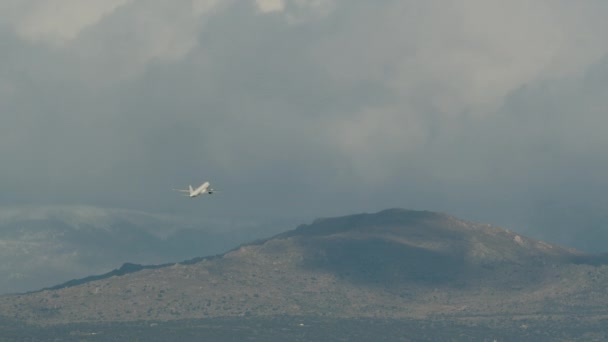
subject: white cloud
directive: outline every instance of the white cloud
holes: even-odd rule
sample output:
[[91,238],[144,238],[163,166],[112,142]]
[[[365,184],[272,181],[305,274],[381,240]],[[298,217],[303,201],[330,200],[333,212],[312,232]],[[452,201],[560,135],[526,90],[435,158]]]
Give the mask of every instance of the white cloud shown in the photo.
[[194,15],[199,15],[208,14],[219,7],[221,3],[225,4],[229,4],[230,2],[231,1],[213,0],[192,0],[192,10]]
[[[0,67],[0,106],[8,124],[1,125],[0,146],[7,199],[73,200],[133,203],[140,208],[182,208],[163,192],[179,180],[213,174],[233,185],[250,206],[234,204],[237,210],[304,210],[305,202],[323,204],[316,192],[339,193],[336,189],[372,188],[381,198],[418,203],[420,197],[398,190],[414,186],[431,199],[456,197],[454,189],[470,187],[470,208],[478,208],[474,196],[492,199],[499,189],[516,199],[519,191],[530,191],[524,181],[548,184],[542,174],[555,169],[551,156],[565,164],[582,157],[591,159],[607,148],[603,111],[606,81],[599,70],[586,71],[607,55],[608,6],[604,1],[528,0],[414,0],[392,1],[344,0],[223,0],[118,0],[93,2],[55,1],[7,1],[0,2],[0,30],[10,56]],[[286,185],[304,204],[301,208],[280,199]],[[376,191],[380,184],[391,184],[396,196]],[[94,186],[95,199],[84,190]],[[256,191],[262,184],[264,195]]]
[[19,37],[31,43],[51,45],[60,60],[68,62],[66,67],[77,71],[82,79],[93,87],[97,84],[105,84],[112,80],[119,82],[135,77],[143,71],[150,62],[177,62],[198,45],[198,35],[202,32],[207,18],[213,15],[215,11],[230,5],[231,1],[205,0],[183,0],[175,1],[153,0],[146,1],[128,0],[90,0],[86,1],[74,0],[31,0],[22,2],[17,1],[6,3],[0,8],[6,11],[0,14]]
[[15,30],[20,36],[31,41],[61,45],[77,37],[82,30],[95,25],[106,16],[118,8],[134,0],[90,0],[86,1],[76,0],[57,0],[53,1],[43,0],[36,1],[15,1],[5,5]]
[[283,0],[255,0],[256,4],[258,8],[262,13],[279,12],[284,10],[285,6],[285,4]]
[[[315,60],[340,87],[351,88],[369,84],[384,87],[389,100],[383,99],[380,106],[345,111],[332,118],[326,137],[329,145],[338,147],[350,160],[362,179],[374,179],[382,174],[385,180],[391,179],[390,172],[382,172],[383,167],[397,173],[412,159],[425,163],[431,169],[425,174],[450,183],[475,179],[475,175],[492,175],[481,159],[454,154],[459,141],[473,141],[477,123],[505,114],[502,106],[512,93],[525,85],[573,79],[608,53],[603,34],[608,28],[600,13],[608,14],[608,9],[603,2],[573,3],[548,1],[467,1],[428,1],[364,2],[350,8],[351,13],[329,33],[322,36],[310,51]],[[560,125],[557,134],[565,140],[573,131]],[[547,126],[539,121],[535,127],[542,129]],[[446,163],[454,163],[449,169],[441,166]],[[561,117],[556,120],[561,123],[569,121]],[[524,141],[534,140],[534,135],[526,137]],[[500,125],[491,129],[501,131]],[[591,138],[578,139],[586,142]]]
[[[334,33],[322,38],[320,46],[314,52],[327,71],[336,78],[350,83],[368,81],[381,82],[388,85],[406,101],[422,103],[446,115],[488,115],[499,106],[506,95],[524,84],[546,78],[559,78],[568,73],[579,71],[592,62],[597,60],[607,52],[601,33],[608,29],[608,24],[598,19],[588,22],[589,13],[607,11],[602,5],[558,5],[553,1],[491,1],[470,0],[466,1],[400,1],[382,5],[370,2],[364,6]],[[588,7],[584,10],[572,11],[570,7]]]

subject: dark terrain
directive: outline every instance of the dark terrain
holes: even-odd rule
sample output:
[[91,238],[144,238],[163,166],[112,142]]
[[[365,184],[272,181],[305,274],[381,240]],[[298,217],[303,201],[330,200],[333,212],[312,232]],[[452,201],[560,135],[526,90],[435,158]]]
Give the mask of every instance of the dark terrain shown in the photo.
[[285,317],[235,317],[169,321],[150,321],[95,323],[77,323],[47,326],[1,325],[2,333],[2,341],[180,341],[217,341],[230,342],[253,341],[277,342],[290,341],[362,341],[527,341],[605,341],[608,337],[608,332],[603,321],[576,318],[567,320],[557,318],[506,320],[502,318],[458,320],[444,319],[377,319],[371,318],[355,319],[283,316]]
[[505,229],[465,221],[439,213],[391,209],[383,212],[317,220],[269,239],[241,246],[220,256],[194,259],[183,263],[154,266],[127,265],[109,274],[69,282],[55,288],[32,293],[0,297],[2,338],[9,340],[25,337],[35,340],[42,336],[56,336],[62,340],[147,340],[188,339],[281,341],[458,340],[606,340],[608,268],[604,256],[591,255],[527,238]]

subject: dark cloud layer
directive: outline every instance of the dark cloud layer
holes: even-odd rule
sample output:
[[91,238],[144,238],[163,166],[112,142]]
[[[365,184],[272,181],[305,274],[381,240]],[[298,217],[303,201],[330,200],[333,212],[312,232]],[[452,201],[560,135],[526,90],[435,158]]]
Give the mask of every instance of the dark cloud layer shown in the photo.
[[[602,250],[597,232],[608,231],[604,218],[608,139],[604,133],[608,72],[605,16],[608,8],[603,2],[529,1],[377,1],[137,1],[117,1],[82,10],[82,16],[55,17],[44,9],[44,1],[33,2],[26,8],[15,2],[0,29],[0,154],[2,166],[0,204],[82,204],[194,215],[281,217],[314,217],[398,207],[444,211],[471,219],[495,223],[588,250]],[[188,202],[169,190],[210,179],[222,191],[217,197]],[[573,215],[582,226],[559,226],[565,207],[585,215]]]

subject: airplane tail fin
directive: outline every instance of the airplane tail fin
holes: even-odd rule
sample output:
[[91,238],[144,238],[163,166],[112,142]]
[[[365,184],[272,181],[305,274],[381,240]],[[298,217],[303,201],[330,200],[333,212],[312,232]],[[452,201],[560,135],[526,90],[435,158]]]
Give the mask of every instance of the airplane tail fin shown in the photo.
[[189,185],[189,190],[191,194],[192,192],[193,194],[194,190],[191,185]]

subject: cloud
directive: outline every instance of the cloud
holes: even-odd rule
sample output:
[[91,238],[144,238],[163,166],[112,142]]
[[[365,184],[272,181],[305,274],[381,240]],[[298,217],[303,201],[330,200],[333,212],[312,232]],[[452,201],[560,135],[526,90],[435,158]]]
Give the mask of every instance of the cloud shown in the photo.
[[[319,48],[314,50],[320,64],[335,78],[348,83],[370,81],[381,82],[389,86],[407,102],[424,104],[445,115],[460,115],[471,112],[476,115],[491,115],[507,94],[524,84],[548,77],[560,77],[568,72],[579,71],[590,63],[599,60],[607,51],[596,30],[601,22],[586,23],[587,14],[594,10],[602,10],[599,5],[566,15],[571,6],[556,6],[554,2],[542,2],[513,1],[508,4],[492,1],[439,2],[399,1],[380,6],[370,3],[352,7],[351,14],[337,30],[321,37]],[[362,18],[373,25],[360,24]],[[571,39],[579,34],[586,39]]]
[[[496,223],[522,223],[535,201],[561,194],[554,188],[567,189],[580,202],[588,188],[605,189],[601,170],[608,166],[601,156],[606,147],[602,110],[608,78],[604,77],[608,45],[605,41],[607,5],[603,2],[534,1],[328,1],[101,1],[85,7],[68,1],[50,3],[49,1],[3,2],[1,9],[0,46],[4,52],[0,66],[0,108],[4,116],[0,131],[0,151],[3,167],[1,203],[76,203],[166,212],[186,211],[202,216],[201,209],[232,216],[234,212],[264,215],[304,215],[323,216],[399,206],[439,210]],[[180,202],[167,189],[210,179],[227,195],[198,204]]]
[[49,1],[35,0],[33,1],[11,1],[5,2],[2,9],[4,14],[12,23],[16,32],[20,37],[32,41],[61,45],[75,38],[85,29],[99,23],[104,17],[118,8],[132,1],[130,0],[89,1],[85,2],[72,0]]
[[285,7],[285,4],[283,0],[257,0],[255,1],[257,5],[259,10],[264,13],[280,11],[283,11]]

